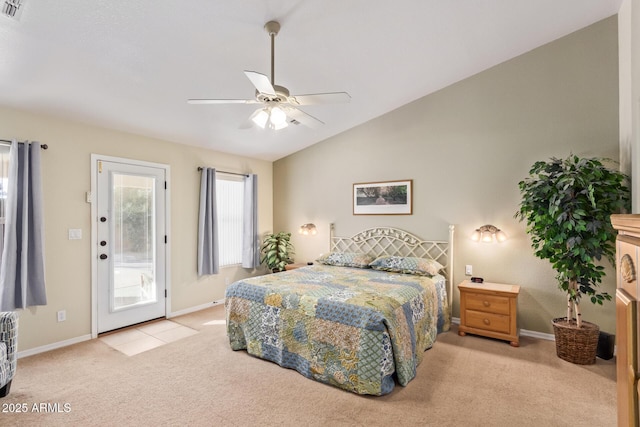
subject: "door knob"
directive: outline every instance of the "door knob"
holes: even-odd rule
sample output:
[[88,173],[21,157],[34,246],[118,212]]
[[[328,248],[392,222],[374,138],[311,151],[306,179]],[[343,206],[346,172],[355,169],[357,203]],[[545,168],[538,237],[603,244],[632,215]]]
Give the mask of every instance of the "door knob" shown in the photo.
[[104,260],[108,258],[108,255],[104,254],[102,254],[98,257],[103,260]]
[[102,222],[106,222],[107,220],[107,218],[103,216],[104,217],[100,217],[100,221]]
[[104,246],[108,243],[107,242],[103,240],[103,241],[100,242],[100,246]]

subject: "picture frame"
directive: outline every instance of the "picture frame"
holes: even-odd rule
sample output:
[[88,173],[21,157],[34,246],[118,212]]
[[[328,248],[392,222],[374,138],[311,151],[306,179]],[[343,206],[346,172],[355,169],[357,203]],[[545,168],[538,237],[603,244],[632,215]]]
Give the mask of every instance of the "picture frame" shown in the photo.
[[353,184],[353,215],[412,215],[412,202],[413,198],[412,189],[412,179],[404,180],[378,182],[356,183]]

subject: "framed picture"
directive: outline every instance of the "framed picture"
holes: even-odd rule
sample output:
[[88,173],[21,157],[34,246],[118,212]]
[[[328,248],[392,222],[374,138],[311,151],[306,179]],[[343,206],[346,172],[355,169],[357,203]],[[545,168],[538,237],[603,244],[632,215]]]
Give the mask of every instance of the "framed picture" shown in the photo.
[[412,180],[360,183],[353,184],[353,215],[412,215]]

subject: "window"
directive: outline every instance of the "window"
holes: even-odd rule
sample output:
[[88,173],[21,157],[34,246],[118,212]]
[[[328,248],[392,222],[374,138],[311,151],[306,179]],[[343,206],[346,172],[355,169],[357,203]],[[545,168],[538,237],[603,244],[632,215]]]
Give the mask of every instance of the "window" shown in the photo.
[[4,224],[5,214],[5,207],[7,195],[8,178],[9,166],[9,162],[10,146],[8,145],[0,144],[0,220],[1,224]]
[[5,220],[6,214],[7,191],[8,185],[9,160],[10,158],[10,146],[2,144],[0,147],[0,258],[4,249]]
[[218,237],[219,267],[242,264],[243,224],[244,192],[244,181],[242,177],[236,178],[226,176],[222,177],[218,176],[216,180],[216,197],[218,220]]

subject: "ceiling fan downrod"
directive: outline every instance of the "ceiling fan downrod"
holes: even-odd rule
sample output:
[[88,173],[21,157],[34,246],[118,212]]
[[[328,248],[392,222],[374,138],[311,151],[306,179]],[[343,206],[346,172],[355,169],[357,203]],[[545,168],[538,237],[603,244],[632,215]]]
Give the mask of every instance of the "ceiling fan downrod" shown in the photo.
[[271,42],[271,84],[275,86],[275,71],[274,73],[275,68],[274,64],[275,60],[275,37],[278,33],[280,29],[280,24],[276,21],[270,21],[265,24],[264,28],[270,36]]

